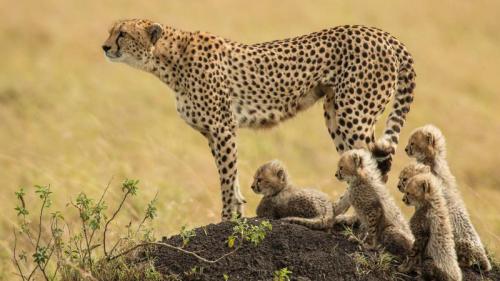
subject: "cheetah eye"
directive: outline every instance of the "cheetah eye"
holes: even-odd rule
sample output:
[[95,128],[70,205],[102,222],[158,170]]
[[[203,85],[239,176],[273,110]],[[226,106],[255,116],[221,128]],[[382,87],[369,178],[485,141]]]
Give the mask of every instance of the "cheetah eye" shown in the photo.
[[128,34],[126,32],[122,31],[120,31],[118,35],[118,38],[124,37]]

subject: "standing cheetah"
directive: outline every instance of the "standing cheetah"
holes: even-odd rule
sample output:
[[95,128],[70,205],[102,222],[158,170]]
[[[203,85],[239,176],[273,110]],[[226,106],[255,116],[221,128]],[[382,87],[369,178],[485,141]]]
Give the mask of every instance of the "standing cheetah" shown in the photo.
[[[232,212],[242,213],[242,206],[245,201],[239,190],[237,164],[236,132],[239,127],[258,128],[270,127],[292,117],[324,97],[324,114],[326,125],[339,153],[355,148],[369,148],[374,154],[384,175],[389,171],[392,155],[398,142],[399,134],[413,99],[415,74],[411,57],[404,45],[391,35],[378,29],[361,26],[340,26],[293,38],[256,44],[243,44],[204,32],[187,32],[147,20],[134,19],[115,22],[109,32],[109,36],[102,47],[107,57],[113,62],[122,62],[155,75],[174,90],[178,113],[188,124],[206,137],[218,167],[223,201],[222,220],[230,219]],[[393,109],[389,115],[383,137],[375,142],[374,131],[376,122],[394,95]]]

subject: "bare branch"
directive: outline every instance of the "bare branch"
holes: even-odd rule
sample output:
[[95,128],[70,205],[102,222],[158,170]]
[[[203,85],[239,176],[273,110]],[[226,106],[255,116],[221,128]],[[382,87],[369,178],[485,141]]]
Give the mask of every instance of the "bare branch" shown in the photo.
[[[139,225],[138,226],[136,231],[134,235],[137,236],[138,233],[147,219],[148,218],[148,214],[146,213],[143,219]],[[156,201],[158,195],[158,191],[157,191],[154,197],[150,202],[152,202]]]
[[162,246],[179,251],[188,255],[190,255],[198,259],[203,262],[212,264],[217,262],[234,253],[238,250],[239,250],[239,246],[237,247],[233,250],[225,254],[214,260],[210,260],[203,257],[194,252],[189,251],[182,248],[165,243],[159,242],[144,242],[139,244],[138,244],[126,250],[121,253],[109,258],[109,260],[113,260],[131,252],[136,249],[142,247],[152,245],[158,246]]
[[103,245],[104,255],[107,256],[108,256],[108,254],[106,250],[106,237],[109,224],[113,221],[121,209],[128,196],[131,192],[129,191],[127,191],[123,197],[118,207],[115,211],[110,219],[106,222],[103,233]]
[[[102,202],[107,192],[114,177],[113,175],[108,182],[106,187],[103,192],[97,204],[98,207]],[[89,243],[91,244],[96,230],[94,229],[91,234],[90,236]]]
[[26,280],[26,279],[20,265],[18,260],[17,257],[16,249],[17,245],[17,235],[15,229],[13,230],[14,238],[13,256],[13,259],[16,266],[23,281]]

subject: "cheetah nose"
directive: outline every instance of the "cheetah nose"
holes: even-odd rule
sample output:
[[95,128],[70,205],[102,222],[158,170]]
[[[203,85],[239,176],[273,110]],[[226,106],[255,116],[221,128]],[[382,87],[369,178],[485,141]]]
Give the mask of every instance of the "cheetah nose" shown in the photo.
[[405,151],[408,155],[409,151],[409,148],[407,147],[406,146]]
[[109,51],[111,48],[111,46],[105,45],[103,45],[102,48],[104,51],[105,52]]
[[337,171],[335,174],[336,179],[337,178],[339,178],[339,175]]

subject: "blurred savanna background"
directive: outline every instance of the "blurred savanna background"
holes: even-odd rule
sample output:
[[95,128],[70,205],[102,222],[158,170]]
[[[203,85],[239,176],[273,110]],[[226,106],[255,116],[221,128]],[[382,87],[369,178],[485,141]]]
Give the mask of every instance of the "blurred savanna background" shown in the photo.
[[[253,43],[295,36],[342,24],[360,24],[378,27],[391,33],[405,43],[416,61],[417,79],[416,98],[402,133],[402,144],[397,152],[388,186],[399,204],[401,197],[395,186],[398,170],[408,162],[402,147],[412,129],[428,123],[438,125],[447,136],[449,161],[473,220],[490,252],[500,255],[500,154],[497,147],[500,140],[500,23],[498,16],[500,1],[296,1],[238,0],[186,1],[156,1],[0,0],[0,279],[10,280],[14,270],[11,264],[13,231],[16,219],[14,192],[23,185],[31,193],[35,184],[50,185],[53,192],[53,210],[61,210],[70,223],[79,217],[67,204],[83,191],[94,197],[98,197],[111,179],[111,186],[107,200],[110,208],[116,207],[121,192],[118,186],[126,178],[140,179],[140,195],[128,204],[112,226],[116,232],[143,211],[148,201],[158,192],[159,217],[154,224],[157,237],[176,233],[183,224],[192,227],[218,222],[221,208],[219,181],[214,163],[205,140],[177,116],[173,93],[155,77],[124,65],[107,62],[100,48],[113,21],[125,18],[148,18],[186,30],[202,30],[246,43]],[[276,158],[286,163],[296,185],[317,187],[336,199],[345,187],[332,177],[338,158],[323,121],[321,103],[274,129],[261,131],[239,130],[239,155],[240,183],[247,200],[246,215],[253,216],[259,198],[249,188],[255,169],[265,161]],[[413,210],[401,204],[408,217]],[[34,197],[28,208],[36,207]],[[382,119],[378,126],[379,132],[384,126]]]

